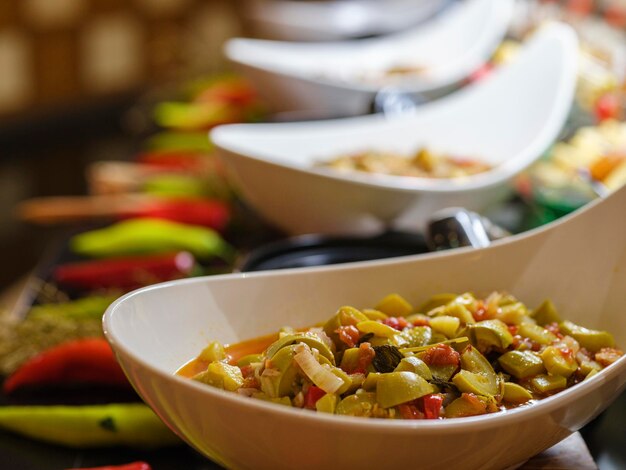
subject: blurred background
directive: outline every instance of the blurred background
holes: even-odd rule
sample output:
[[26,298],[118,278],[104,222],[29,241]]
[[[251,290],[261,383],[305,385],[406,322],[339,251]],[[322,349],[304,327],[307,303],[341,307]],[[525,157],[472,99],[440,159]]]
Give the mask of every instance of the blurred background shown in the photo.
[[[212,154],[205,137],[208,128],[220,122],[252,121],[270,117],[249,83],[240,83],[222,54],[222,43],[235,36],[283,37],[287,32],[275,30],[265,19],[273,14],[263,0],[1,0],[0,5],[0,257],[0,292],[19,286],[34,273],[39,276],[63,251],[69,235],[81,230],[81,226],[54,224],[35,225],[16,216],[16,206],[27,199],[62,195],[75,196],[99,192],[93,166],[98,162],[148,161],[152,151],[163,154],[177,148],[169,143],[184,135],[184,152]],[[584,41],[585,64],[580,75],[575,111],[562,137],[570,137],[579,126],[595,126],[607,120],[623,120],[626,65],[626,0],[518,0],[507,44],[499,50],[499,61],[515,48],[515,42],[545,18],[562,19],[575,27]],[[602,469],[626,468],[626,455],[601,453],[607,441],[616,449],[626,443],[623,423],[626,415],[623,399],[611,408],[613,419],[598,421],[583,434]],[[529,180],[521,181],[512,224],[517,230],[533,227],[567,213],[583,203],[579,201],[569,205],[580,193],[561,193],[559,203],[543,204],[536,198],[520,212],[518,207],[528,202],[523,191]],[[210,117],[186,114],[183,119],[193,119],[198,125],[187,125],[176,111],[162,103],[188,100],[217,104]],[[414,21],[425,21],[456,0],[414,0],[423,7],[423,16]],[[273,239],[277,233],[256,220],[251,228],[238,226],[237,241],[259,227],[260,239]],[[166,186],[154,184],[154,192],[173,194],[180,190],[179,180]],[[360,38],[377,34],[375,30],[348,29],[344,36]],[[237,114],[232,116],[217,105],[236,103]],[[320,39],[318,32],[309,31],[304,39]],[[214,80],[230,83],[226,92]],[[549,178],[560,179],[548,168]]]

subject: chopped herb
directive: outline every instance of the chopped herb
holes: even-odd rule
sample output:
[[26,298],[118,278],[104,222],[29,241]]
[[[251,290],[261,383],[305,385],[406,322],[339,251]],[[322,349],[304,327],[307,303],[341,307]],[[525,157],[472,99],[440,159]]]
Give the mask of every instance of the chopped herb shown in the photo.
[[117,427],[113,418],[109,416],[101,420],[100,420],[98,424],[104,429],[113,432],[117,432]]

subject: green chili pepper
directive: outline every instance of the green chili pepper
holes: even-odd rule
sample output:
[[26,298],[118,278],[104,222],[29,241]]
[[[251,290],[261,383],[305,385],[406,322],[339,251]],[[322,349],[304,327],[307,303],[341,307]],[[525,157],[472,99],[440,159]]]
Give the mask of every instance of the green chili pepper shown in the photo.
[[153,447],[177,444],[181,441],[159,419],[148,406],[138,403],[126,404],[97,405],[83,406],[12,406],[0,407],[0,427],[27,437],[73,448],[98,447],[121,445],[137,447]]
[[188,151],[209,152],[213,150],[213,145],[209,140],[206,132],[202,131],[200,132],[162,132],[154,135],[147,141],[147,145],[150,150],[169,150]]
[[102,229],[82,233],[72,238],[70,242],[72,248],[76,253],[87,256],[98,257],[120,256],[124,255],[146,253],[156,253],[183,250],[189,251],[199,258],[209,258],[213,256],[226,257],[230,254],[231,248],[215,231],[205,227],[194,226],[158,219],[145,218],[123,221]]
[[115,296],[90,296],[80,299],[66,302],[42,304],[32,307],[28,313],[29,317],[36,318],[49,315],[73,319],[100,319],[108,307],[117,297]]

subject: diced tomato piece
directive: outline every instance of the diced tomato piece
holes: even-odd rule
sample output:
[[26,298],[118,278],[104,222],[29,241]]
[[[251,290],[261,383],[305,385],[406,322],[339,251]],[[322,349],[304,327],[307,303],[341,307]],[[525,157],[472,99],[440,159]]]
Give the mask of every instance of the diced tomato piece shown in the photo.
[[613,93],[608,93],[601,96],[596,102],[594,111],[596,118],[599,122],[606,120],[619,118],[621,109],[620,97]]
[[411,323],[411,325],[415,327],[420,326],[430,326],[430,323],[428,318],[426,318],[416,317]]
[[375,356],[375,351],[368,342],[363,342],[359,347],[359,354],[356,369],[352,372],[357,373],[365,373],[372,361]]
[[349,347],[351,348],[356,346],[360,338],[360,333],[358,329],[353,325],[346,326],[342,326],[336,331],[339,335],[339,339]]
[[595,354],[595,360],[604,367],[606,367],[617,361],[620,357],[624,355],[624,352],[619,349],[615,348],[610,348],[606,347],[608,348],[603,348]]
[[482,301],[479,301],[475,310],[475,311],[471,312],[473,317],[477,321],[481,321],[487,319],[488,310],[487,308]]
[[509,331],[512,335],[517,335],[519,328],[517,325],[509,325],[507,327]]
[[460,354],[447,344],[438,344],[426,350],[423,360],[427,365],[459,365],[460,361]]
[[321,399],[326,393],[324,390],[312,384],[308,389],[305,395],[304,402],[304,407],[308,409],[315,409],[315,405],[319,399]]
[[401,331],[405,328],[410,325],[408,321],[403,317],[389,317],[383,320],[382,319],[382,323],[395,329]]
[[438,419],[440,415],[441,409],[443,402],[443,396],[440,394],[430,394],[425,396],[420,399],[422,403],[423,407],[424,415],[426,419]]
[[411,404],[402,404],[398,405],[399,412],[403,419],[423,419],[424,415],[420,412],[416,406]]
[[554,334],[557,338],[561,339],[565,336],[560,332],[560,329],[558,323],[554,322],[553,323],[547,324],[544,328]]

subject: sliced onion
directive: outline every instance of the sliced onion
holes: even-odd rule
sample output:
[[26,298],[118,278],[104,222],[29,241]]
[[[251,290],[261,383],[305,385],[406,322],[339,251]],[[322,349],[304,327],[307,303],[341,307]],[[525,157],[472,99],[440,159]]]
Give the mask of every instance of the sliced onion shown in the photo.
[[327,393],[334,393],[344,384],[343,380],[335,375],[329,370],[321,365],[315,358],[307,346],[301,343],[303,347],[299,347],[294,359],[308,378],[317,386]]

